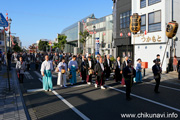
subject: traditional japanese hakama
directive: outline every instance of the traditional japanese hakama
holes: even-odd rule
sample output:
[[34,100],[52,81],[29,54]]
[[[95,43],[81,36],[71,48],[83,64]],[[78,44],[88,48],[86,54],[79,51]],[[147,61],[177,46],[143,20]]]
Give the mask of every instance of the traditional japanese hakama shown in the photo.
[[51,70],[52,72],[53,68],[52,62],[48,61],[44,61],[41,66],[41,73],[44,72],[43,81],[43,89],[46,90],[50,90],[48,89],[53,90],[52,75]]
[[78,65],[76,59],[75,61],[71,60],[69,63],[68,68],[70,69],[70,73],[72,76],[71,80],[70,78],[70,83],[73,84],[75,84],[77,82],[76,77],[76,70],[78,69]]
[[66,63],[60,62],[57,67],[59,68],[58,76],[57,85],[63,86],[66,87],[66,72],[64,73],[61,72],[62,69],[66,69],[64,70],[67,71],[67,67]]
[[82,81],[84,82],[86,79],[86,62],[83,60],[81,64],[81,71]]

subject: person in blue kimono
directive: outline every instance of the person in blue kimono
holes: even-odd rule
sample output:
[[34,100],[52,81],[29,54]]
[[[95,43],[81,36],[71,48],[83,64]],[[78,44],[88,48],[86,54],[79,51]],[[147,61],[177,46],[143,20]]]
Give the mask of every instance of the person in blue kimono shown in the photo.
[[76,60],[76,56],[73,56],[72,60],[69,62],[68,68],[70,72],[70,73],[72,76],[72,78],[70,80],[71,85],[76,84],[77,80],[76,79],[76,72],[78,69],[78,65]]
[[137,62],[136,71],[136,75],[135,82],[140,83],[138,82],[142,82],[142,72],[141,74],[142,68],[141,64],[142,60],[140,59],[138,59]]
[[43,88],[45,91],[49,91],[47,90],[52,91],[53,90],[52,75],[53,66],[51,61],[49,61],[49,57],[47,54],[45,57],[45,61],[42,63],[41,68],[41,73],[43,77]]

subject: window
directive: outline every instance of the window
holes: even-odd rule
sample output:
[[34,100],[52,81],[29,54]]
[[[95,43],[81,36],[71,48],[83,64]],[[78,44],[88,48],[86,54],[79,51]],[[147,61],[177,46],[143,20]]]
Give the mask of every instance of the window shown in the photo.
[[140,0],[140,8],[142,8],[146,7],[146,0]]
[[149,6],[159,2],[161,2],[161,0],[148,0],[148,4]]
[[155,12],[149,13],[149,24],[148,29],[149,27],[149,32],[161,31],[161,11],[157,11]]
[[146,15],[142,15],[141,18],[141,30],[143,33],[146,29]]
[[129,28],[130,20],[131,11],[126,11],[128,12],[121,13],[120,16],[120,29]]

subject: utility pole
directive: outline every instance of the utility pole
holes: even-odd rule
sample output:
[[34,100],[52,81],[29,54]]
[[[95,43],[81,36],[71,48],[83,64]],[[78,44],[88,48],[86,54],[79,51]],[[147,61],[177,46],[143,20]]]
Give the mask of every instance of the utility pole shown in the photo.
[[10,85],[9,72],[9,67],[7,66],[9,66],[7,58],[8,53],[7,55],[7,46],[6,39],[5,30],[5,26],[4,28],[4,41],[5,51],[6,59],[7,73],[8,80],[9,92],[11,90]]

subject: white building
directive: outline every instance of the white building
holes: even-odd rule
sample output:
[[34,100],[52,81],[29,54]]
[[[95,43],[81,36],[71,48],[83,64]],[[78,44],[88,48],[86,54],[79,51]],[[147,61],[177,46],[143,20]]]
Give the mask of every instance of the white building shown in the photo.
[[[164,53],[165,51],[166,44],[168,40],[165,33],[166,31],[166,26],[168,22],[172,21],[172,18],[179,23],[180,23],[180,17],[178,12],[180,11],[180,0],[132,0],[132,13],[137,13],[142,16],[141,17],[142,21],[141,25],[142,25],[141,29],[141,33],[139,33],[136,35],[132,35],[132,44],[134,44],[134,48],[135,60],[139,58],[141,58],[143,62],[148,62],[148,67],[152,69],[153,63],[154,65],[153,60],[155,59],[157,54],[161,54],[161,61],[162,63]],[[166,54],[165,52],[165,57],[162,69],[165,71],[169,65],[170,58],[174,57],[174,53],[176,53],[177,57],[180,57],[180,44],[179,40],[175,42],[176,44],[175,49],[176,47],[176,51],[173,51],[173,43],[171,39],[168,44]],[[177,36],[177,38],[180,38],[180,31],[178,31]],[[145,29],[147,32],[146,36],[144,33]]]
[[93,27],[95,26],[95,34],[92,34],[92,37],[89,38],[86,43],[86,48],[88,53],[94,53],[95,39],[95,38],[99,38],[100,48],[99,47],[99,52],[102,56],[105,52],[105,54],[110,54],[114,56],[114,49],[112,48],[113,36],[113,18],[112,14],[98,19],[87,19],[87,21],[85,25],[89,31],[94,33],[94,31]]

